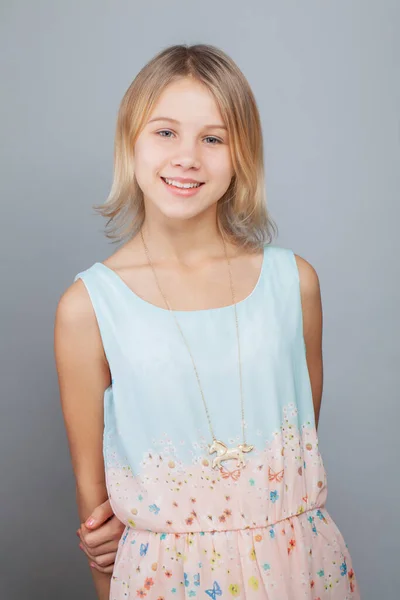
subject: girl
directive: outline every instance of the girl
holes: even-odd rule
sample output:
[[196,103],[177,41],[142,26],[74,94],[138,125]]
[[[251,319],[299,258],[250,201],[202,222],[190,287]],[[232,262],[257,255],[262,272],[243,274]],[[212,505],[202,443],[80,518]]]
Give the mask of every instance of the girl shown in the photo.
[[[122,525],[112,572],[92,571],[100,600],[135,598],[162,599],[196,597],[276,600],[333,598],[339,600],[359,598],[358,586],[345,540],[325,508],[327,493],[326,475],[318,446],[317,428],[322,392],[322,314],[319,281],[313,266],[290,250],[270,243],[274,226],[266,209],[260,117],[252,91],[237,65],[219,49],[206,45],[176,45],[163,50],[142,69],[125,94],[119,110],[115,146],[115,176],[108,203],[97,208],[108,218],[108,237],[125,242],[112,256],[78,273],[58,304],[55,327],[55,349],[61,400],[75,477],[79,512],[82,522],[108,497],[113,513]],[[86,536],[88,555],[111,554],[112,539],[96,548]]]

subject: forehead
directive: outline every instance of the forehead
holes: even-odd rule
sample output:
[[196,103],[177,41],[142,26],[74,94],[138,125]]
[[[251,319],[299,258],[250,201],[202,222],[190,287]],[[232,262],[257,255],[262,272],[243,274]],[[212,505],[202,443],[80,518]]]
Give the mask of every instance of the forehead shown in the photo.
[[199,125],[203,126],[209,124],[224,126],[223,120],[218,106],[214,97],[207,87],[199,82],[191,79],[182,79],[168,85],[163,91],[149,116],[148,122],[162,118],[177,124]]

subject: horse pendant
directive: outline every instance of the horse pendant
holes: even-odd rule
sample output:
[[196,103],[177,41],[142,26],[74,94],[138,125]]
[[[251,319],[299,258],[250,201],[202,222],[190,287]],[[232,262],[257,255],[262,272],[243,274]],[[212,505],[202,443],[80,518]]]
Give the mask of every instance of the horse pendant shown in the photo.
[[246,465],[244,458],[243,453],[247,453],[252,451],[254,447],[253,445],[249,445],[246,443],[239,444],[237,447],[230,448],[222,442],[218,440],[214,440],[209,446],[209,454],[217,453],[217,456],[213,459],[212,466],[213,469],[221,469],[221,462],[232,459],[237,461],[236,465],[237,469],[242,468]]

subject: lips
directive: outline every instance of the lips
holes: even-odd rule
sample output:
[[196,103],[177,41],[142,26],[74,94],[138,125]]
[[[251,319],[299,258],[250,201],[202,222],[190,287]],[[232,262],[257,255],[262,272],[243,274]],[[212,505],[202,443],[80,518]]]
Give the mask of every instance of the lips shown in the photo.
[[177,197],[186,198],[193,197],[200,193],[200,189],[205,182],[201,182],[200,185],[195,186],[191,187],[180,187],[172,185],[167,183],[164,178],[160,176],[161,181],[165,186],[166,192],[171,196],[176,198]]
[[[185,181],[180,181],[179,179],[169,178],[168,179],[171,181],[176,181],[179,183],[184,183],[182,184],[191,183],[199,184],[198,188],[206,182],[194,181],[196,180],[190,181],[191,180]],[[161,176],[161,179],[166,183],[166,178]],[[169,185],[171,184],[166,184]]]

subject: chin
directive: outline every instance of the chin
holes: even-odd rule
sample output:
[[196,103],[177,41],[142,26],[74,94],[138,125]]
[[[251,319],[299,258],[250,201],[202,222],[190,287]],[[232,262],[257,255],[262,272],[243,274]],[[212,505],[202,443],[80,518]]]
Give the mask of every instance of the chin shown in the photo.
[[150,201],[156,211],[167,219],[171,219],[179,221],[182,221],[195,218],[211,209],[213,205],[211,206],[204,206],[197,202],[197,203],[191,198],[181,200],[178,202],[159,202],[155,203]]
[[194,218],[200,215],[205,211],[196,209],[193,207],[189,207],[185,209],[174,207],[163,207],[160,211],[166,218],[175,220],[179,221],[183,221]]

